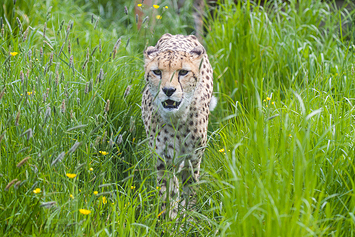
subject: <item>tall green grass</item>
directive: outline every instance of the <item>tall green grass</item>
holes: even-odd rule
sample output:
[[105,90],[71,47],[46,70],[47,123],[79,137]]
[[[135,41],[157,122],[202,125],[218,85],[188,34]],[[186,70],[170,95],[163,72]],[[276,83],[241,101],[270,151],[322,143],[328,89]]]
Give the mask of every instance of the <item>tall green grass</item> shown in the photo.
[[[353,22],[353,12],[343,8],[337,10],[332,4],[315,0],[284,3],[280,1],[271,1],[263,7],[249,2],[235,4],[230,1],[221,4],[205,19],[207,32],[204,42],[214,70],[215,90],[219,105],[210,117],[209,140],[203,161],[196,208],[178,216],[174,221],[158,217],[161,210],[153,158],[147,147],[140,110],[141,93],[144,88],[142,51],[148,45],[154,45],[161,35],[168,32],[186,34],[193,33],[192,1],[187,1],[178,14],[174,1],[162,1],[158,11],[146,6],[142,8],[143,15],[150,18],[138,29],[133,2],[63,1],[30,1],[25,3],[5,1],[0,12],[5,27],[0,38],[0,226],[2,235],[11,236],[29,235],[148,236],[268,236],[352,236],[354,231],[354,147],[354,82],[353,32],[344,26]],[[81,214],[80,209],[90,210],[90,214]],[[158,13],[163,19],[155,19]]]
[[273,1],[263,7],[246,3],[235,4],[230,2],[220,6],[207,23],[211,25],[206,42],[215,68],[215,82],[220,102],[217,113],[224,114],[222,119],[215,118],[214,126],[219,124],[221,130],[210,144],[216,149],[209,149],[204,163],[210,174],[219,167],[216,163],[217,149],[221,149],[224,159],[218,158],[220,166],[225,171],[214,175],[216,189],[219,188],[222,201],[222,210],[221,235],[238,236],[350,236],[354,233],[353,179],[354,169],[352,160],[354,136],[353,125],[354,72],[353,43],[352,32],[346,31],[341,23],[353,22],[353,12],[349,12],[344,9],[337,10],[332,6],[319,1],[293,1],[289,4]]

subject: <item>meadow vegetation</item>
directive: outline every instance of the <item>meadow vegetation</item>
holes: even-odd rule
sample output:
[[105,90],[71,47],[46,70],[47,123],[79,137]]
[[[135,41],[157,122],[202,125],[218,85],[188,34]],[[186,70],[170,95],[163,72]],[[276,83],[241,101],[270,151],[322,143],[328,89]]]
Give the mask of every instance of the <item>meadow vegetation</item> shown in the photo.
[[205,11],[204,18],[206,32],[203,41],[214,69],[214,90],[219,104],[210,117],[208,146],[203,159],[197,206],[173,221],[162,218],[153,156],[147,146],[140,110],[141,94],[144,87],[143,48],[155,44],[163,33],[182,34],[193,34],[192,1],[185,1],[185,5],[178,10],[174,1],[161,1],[158,8],[144,5],[138,8],[144,17],[136,16],[134,10],[139,2],[127,1],[79,1],[37,0],[21,1],[5,0],[0,9],[0,231],[4,236],[45,235],[82,236],[172,236],[352,236],[355,231],[355,222],[354,111],[355,86],[354,77],[354,14],[351,3],[339,9],[331,2],[313,1],[271,1],[263,6],[249,1],[235,3],[227,1]]

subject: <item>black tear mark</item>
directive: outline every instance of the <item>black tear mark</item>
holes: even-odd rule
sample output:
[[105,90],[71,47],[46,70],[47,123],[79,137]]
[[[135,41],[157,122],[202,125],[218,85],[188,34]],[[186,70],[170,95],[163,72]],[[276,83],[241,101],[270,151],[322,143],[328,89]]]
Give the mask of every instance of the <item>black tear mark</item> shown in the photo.
[[197,78],[194,72],[193,73],[193,77],[197,83]]

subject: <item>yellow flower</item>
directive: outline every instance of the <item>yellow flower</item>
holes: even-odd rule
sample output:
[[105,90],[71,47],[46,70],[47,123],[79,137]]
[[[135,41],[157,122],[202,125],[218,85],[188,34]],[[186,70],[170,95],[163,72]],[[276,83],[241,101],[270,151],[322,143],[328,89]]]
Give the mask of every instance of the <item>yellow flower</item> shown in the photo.
[[138,7],[141,7],[143,5],[141,4],[137,4]]
[[269,97],[267,97],[266,100],[270,101],[272,99]]
[[75,178],[76,176],[76,174],[66,173],[66,176],[69,178]]
[[37,194],[41,192],[41,189],[39,188],[35,188],[37,189],[33,190],[33,193]]
[[36,60],[37,61],[38,61],[37,57]]
[[74,197],[71,193],[70,196],[73,200],[74,198]]
[[94,191],[94,195],[97,195],[98,193],[98,191]]
[[157,9],[161,6],[158,5],[153,5],[154,8]]
[[89,210],[83,209],[79,209],[79,212],[82,214],[87,215],[91,213],[91,211]]
[[221,153],[226,151],[224,149],[225,148],[220,149],[219,152],[221,152]]
[[162,16],[161,15],[157,15],[156,18],[157,19],[162,19]]
[[158,217],[162,215],[165,211],[165,210],[161,211],[157,216]]
[[135,140],[135,136],[132,141],[133,143]]
[[270,104],[274,105],[276,103],[273,102]]
[[265,106],[268,107],[268,105]]
[[168,6],[165,6],[166,9],[168,9]]
[[90,169],[89,167],[89,171],[93,171],[93,170],[92,166]]
[[131,186],[131,189],[135,189],[135,186]]
[[32,92],[27,92],[28,95],[32,95]]
[[103,155],[107,155],[109,153],[105,151],[99,151],[99,153]]
[[15,56],[19,53],[15,52],[10,52],[11,57],[12,56]]
[[262,100],[265,102],[266,102],[266,99]]
[[107,200],[105,196],[103,196],[102,199],[103,204],[106,204],[107,202]]
[[162,188],[158,186],[157,185],[156,189],[159,190]]

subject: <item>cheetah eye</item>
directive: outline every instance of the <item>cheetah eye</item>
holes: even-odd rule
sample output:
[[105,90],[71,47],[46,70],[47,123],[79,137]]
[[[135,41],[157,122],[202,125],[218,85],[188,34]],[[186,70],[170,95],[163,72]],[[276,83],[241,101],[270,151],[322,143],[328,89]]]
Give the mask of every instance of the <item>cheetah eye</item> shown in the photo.
[[180,70],[179,72],[179,76],[183,76],[187,74],[189,72],[186,70]]
[[161,74],[161,70],[153,70],[153,72],[155,75],[160,76]]

